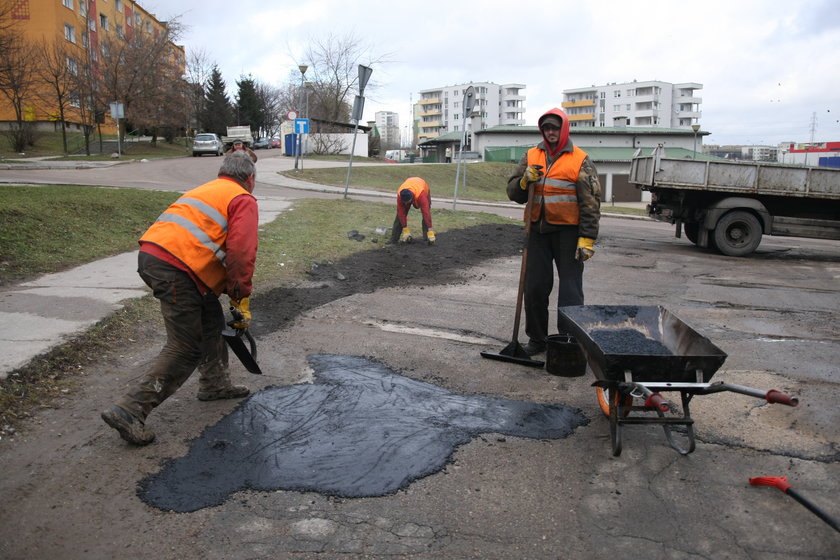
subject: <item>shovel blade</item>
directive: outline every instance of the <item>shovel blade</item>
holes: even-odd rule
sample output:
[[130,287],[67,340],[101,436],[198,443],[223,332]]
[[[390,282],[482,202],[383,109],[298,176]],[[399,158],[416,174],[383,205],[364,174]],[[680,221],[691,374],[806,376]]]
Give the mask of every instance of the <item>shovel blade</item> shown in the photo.
[[492,352],[484,351],[480,353],[482,357],[495,360],[502,361],[533,367],[541,368],[545,366],[545,361],[535,360],[530,358],[518,341],[514,340],[499,352]]
[[[222,336],[228,345],[249,373],[262,374],[262,371],[255,358],[256,349],[253,339],[249,333],[243,333],[230,328],[222,330]],[[253,349],[248,348],[243,339],[243,335],[248,337],[250,343]]]

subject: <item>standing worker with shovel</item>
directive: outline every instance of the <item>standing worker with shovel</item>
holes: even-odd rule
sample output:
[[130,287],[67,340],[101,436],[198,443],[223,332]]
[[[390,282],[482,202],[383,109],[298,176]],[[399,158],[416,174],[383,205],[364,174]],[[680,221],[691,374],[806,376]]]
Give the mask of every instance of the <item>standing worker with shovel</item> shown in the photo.
[[524,305],[526,320],[526,333],[530,340],[522,349],[529,357],[545,351],[548,332],[548,304],[553,285],[555,266],[558,274],[558,306],[582,305],[584,301],[583,284],[584,261],[592,256],[599,226],[601,189],[596,168],[586,153],[569,140],[570,121],[564,111],[555,107],[542,115],[537,123],[544,140],[524,155],[507,185],[508,198],[519,203],[528,203],[529,192],[533,191],[529,214],[525,214],[527,236],[525,270],[519,282],[524,282]]
[[244,397],[250,393],[247,387],[232,384],[229,376],[227,347],[222,337],[225,321],[219,297],[223,292],[228,295],[238,318],[233,327],[244,331],[250,318],[249,303],[257,248],[258,220],[257,202],[252,193],[255,183],[255,165],[247,153],[240,151],[226,156],[216,179],[189,191],[173,203],[141,237],[137,271],[159,301],[167,336],[166,344],[143,378],[100,416],[128,442],[137,445],[146,445],[154,440],[155,434],[145,426],[146,417],[185,382],[195,369],[199,369],[198,399],[203,401]]

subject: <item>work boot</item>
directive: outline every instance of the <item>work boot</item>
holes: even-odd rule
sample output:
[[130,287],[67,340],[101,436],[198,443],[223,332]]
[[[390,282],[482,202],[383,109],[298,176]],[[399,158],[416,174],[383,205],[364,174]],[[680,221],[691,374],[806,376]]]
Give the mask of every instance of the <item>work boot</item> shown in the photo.
[[522,347],[524,351],[529,357],[538,354],[542,353],[546,351],[546,343],[537,341],[531,340]]
[[143,421],[135,417],[119,406],[113,405],[108,409],[101,413],[101,418],[111,427],[117,430],[122,438],[128,442],[139,446],[143,446],[152,442],[155,438],[155,434],[150,430],[146,428]]
[[197,398],[202,401],[210,401],[224,399],[240,398],[249,395],[250,391],[247,387],[240,385],[229,385],[225,387],[216,389],[201,389],[198,391]]

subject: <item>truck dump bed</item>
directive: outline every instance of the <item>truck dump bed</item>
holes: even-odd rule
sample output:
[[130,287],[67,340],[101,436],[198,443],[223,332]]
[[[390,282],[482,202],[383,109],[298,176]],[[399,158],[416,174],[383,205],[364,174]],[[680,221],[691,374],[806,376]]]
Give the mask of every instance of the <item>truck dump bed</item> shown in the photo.
[[840,200],[840,169],[791,166],[771,163],[692,160],[662,157],[662,151],[657,148],[651,156],[637,156],[632,159],[629,181],[641,188],[668,187],[692,190],[713,191],[759,195],[817,198],[833,200]]

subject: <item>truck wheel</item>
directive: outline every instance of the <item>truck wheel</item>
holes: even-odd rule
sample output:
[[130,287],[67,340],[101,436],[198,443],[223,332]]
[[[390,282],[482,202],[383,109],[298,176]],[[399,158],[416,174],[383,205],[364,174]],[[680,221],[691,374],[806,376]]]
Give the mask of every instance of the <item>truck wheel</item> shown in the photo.
[[744,256],[754,251],[760,244],[762,233],[761,223],[753,214],[743,211],[733,211],[724,215],[716,225],[713,236],[715,245],[720,252],[729,256]]
[[699,223],[689,223],[683,222],[683,231],[687,239],[691,242],[696,245],[698,241],[699,231]]

